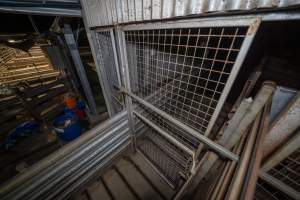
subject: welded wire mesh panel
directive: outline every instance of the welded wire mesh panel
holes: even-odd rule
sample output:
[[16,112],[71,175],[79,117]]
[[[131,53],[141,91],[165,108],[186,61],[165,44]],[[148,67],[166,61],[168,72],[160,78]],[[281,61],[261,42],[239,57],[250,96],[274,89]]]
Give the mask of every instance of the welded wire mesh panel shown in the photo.
[[198,139],[187,133],[175,124],[170,123],[170,122],[159,115],[151,111],[151,110],[140,104],[136,103],[136,111],[159,127],[167,133],[175,138],[181,143],[183,144],[190,149],[196,151],[196,150],[200,143]]
[[104,86],[106,90],[106,95],[108,95],[107,105],[108,103],[113,113],[120,111],[122,108],[122,99],[120,99],[120,96],[115,87],[115,86],[119,86],[121,83],[118,70],[118,65],[116,60],[116,56],[113,47],[113,40],[111,30],[107,30],[105,31],[101,31],[96,33],[98,50],[98,60],[100,67],[100,73]]
[[180,174],[187,176],[190,170],[192,162],[192,157],[179,149],[171,143],[161,136],[154,130],[150,127],[145,124],[143,125],[148,128],[146,132],[143,137],[139,139],[138,148],[151,162],[174,187],[178,186],[180,182]]
[[292,198],[291,198],[277,189],[264,182],[264,181],[259,179],[257,182],[256,187],[254,198],[256,200],[292,200]]
[[294,189],[300,192],[300,148],[293,153],[282,161],[277,165],[267,172],[270,175],[284,183]]
[[145,30],[125,31],[126,46],[131,85],[132,92],[138,96],[143,98],[157,107],[202,133],[203,134],[206,130],[217,105],[241,47],[247,31],[247,27],[225,27],[221,28],[187,28],[165,29]]

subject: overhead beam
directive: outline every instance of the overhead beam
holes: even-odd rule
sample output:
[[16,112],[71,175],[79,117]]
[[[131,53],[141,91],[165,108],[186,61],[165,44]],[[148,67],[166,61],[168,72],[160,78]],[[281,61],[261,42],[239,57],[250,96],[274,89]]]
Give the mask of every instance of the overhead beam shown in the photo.
[[0,6],[0,12],[12,13],[19,14],[26,14],[37,15],[56,16],[75,17],[81,17],[82,15],[81,10],[79,9],[69,9],[59,8],[41,7],[22,7],[4,6]]

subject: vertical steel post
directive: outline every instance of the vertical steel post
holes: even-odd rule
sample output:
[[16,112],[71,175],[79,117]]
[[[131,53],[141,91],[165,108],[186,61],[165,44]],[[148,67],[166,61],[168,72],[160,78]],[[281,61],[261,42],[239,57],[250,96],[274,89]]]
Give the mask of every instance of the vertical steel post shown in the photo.
[[80,56],[74,37],[71,27],[69,24],[65,24],[64,27],[64,35],[67,45],[69,49],[78,75],[84,91],[86,97],[91,110],[93,114],[97,114],[97,109],[95,100],[89,83],[87,77],[86,72],[84,68],[84,66],[81,60]]
[[[102,91],[104,99],[105,99],[106,107],[109,115],[111,118],[114,114],[112,107],[112,105],[108,97],[109,95],[109,91],[103,76],[104,76],[104,73],[101,71],[99,61],[99,57],[98,59],[99,54],[97,49],[96,42],[97,39],[95,31],[90,30],[89,26],[88,25],[87,19],[88,18],[84,17],[82,19],[84,23],[85,28],[87,37],[88,39],[91,50],[94,60],[96,66],[96,70]],[[89,15],[85,13],[85,9],[82,9],[82,14],[83,16],[87,16]]]
[[[127,90],[131,92],[130,76],[129,73],[127,55],[125,40],[125,36],[123,30],[121,30],[119,26],[116,29],[117,42],[119,49],[120,64],[121,68],[121,74],[123,79],[124,85]],[[125,102],[127,110],[129,123],[132,138],[132,147],[133,151],[136,151],[136,137],[134,123],[133,107],[132,103],[132,99],[129,95],[125,95]]]

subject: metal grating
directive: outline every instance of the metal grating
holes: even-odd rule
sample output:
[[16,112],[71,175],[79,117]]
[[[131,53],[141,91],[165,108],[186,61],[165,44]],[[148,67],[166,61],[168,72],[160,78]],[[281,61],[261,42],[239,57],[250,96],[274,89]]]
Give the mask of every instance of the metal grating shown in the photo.
[[193,128],[204,134],[216,107],[239,52],[247,31],[247,27],[226,27],[222,28],[186,28],[166,29],[125,31],[125,36],[131,85],[131,89],[134,94],[147,100],[154,105]]
[[254,198],[256,200],[294,200],[288,196],[277,189],[264,182],[264,181],[259,179],[257,182],[256,187]]
[[170,135],[171,135],[175,138],[180,142],[190,149],[196,151],[196,150],[200,143],[198,139],[190,135],[180,128],[173,124],[168,121],[162,117],[148,109],[146,107],[142,105],[137,103],[136,105],[136,109],[138,113],[139,113],[158,126]]
[[162,174],[173,187],[177,187],[180,183],[180,174],[187,176],[190,170],[192,162],[192,157],[184,152],[179,150],[178,148],[159,135],[157,132],[147,125],[143,124],[148,128],[143,138],[140,139],[138,143],[138,148],[151,162]]
[[279,180],[294,189],[300,192],[300,149],[296,150],[296,151],[280,162],[274,167],[270,170],[269,169],[268,174]]
[[96,33],[98,50],[98,60],[100,68],[99,72],[99,76],[101,76],[103,81],[104,87],[107,91],[106,90],[105,94],[108,94],[107,100],[107,104],[110,108],[112,113],[116,113],[120,111],[122,108],[123,103],[121,98],[115,87],[120,85],[120,78],[118,70],[118,64],[116,60],[114,46],[113,47],[114,38],[112,38],[113,32],[112,34],[112,30],[107,30],[105,31],[101,31]]

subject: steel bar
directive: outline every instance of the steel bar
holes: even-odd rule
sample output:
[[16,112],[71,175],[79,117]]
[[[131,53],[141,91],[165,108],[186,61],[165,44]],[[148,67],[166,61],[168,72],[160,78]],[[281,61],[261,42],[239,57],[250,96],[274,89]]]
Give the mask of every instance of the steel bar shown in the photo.
[[233,147],[237,142],[242,134],[245,132],[248,127],[254,120],[257,115],[263,108],[268,101],[269,101],[273,94],[275,90],[276,86],[277,85],[273,82],[265,81],[267,82],[264,82],[262,87],[256,96],[252,104],[249,108],[242,119],[240,120],[235,121],[234,117],[233,117],[224,133],[224,135],[219,141],[219,143],[225,146],[229,149]]
[[[231,165],[237,162],[227,161],[226,162],[222,162],[223,166],[220,170],[220,173],[218,177],[212,177],[210,178],[215,179],[213,183],[211,184],[210,185],[210,189],[207,196],[208,197],[211,199],[216,199],[216,195],[219,194],[219,191],[227,175]],[[233,152],[236,153],[237,153],[237,147],[242,145],[237,145],[233,148]],[[211,174],[215,174],[218,172],[214,172],[213,169],[212,170],[210,173]],[[198,191],[197,190],[196,195],[198,194],[199,197],[200,193],[199,191]]]
[[194,152],[190,149],[181,143],[175,138],[171,135],[166,132],[158,126],[149,120],[139,113],[135,111],[133,111],[134,114],[143,121],[155,130],[172,143],[181,149],[186,152],[190,155],[194,157]]
[[158,29],[162,28],[169,29],[177,27],[185,28],[200,27],[231,27],[232,25],[237,26],[249,26],[256,20],[262,20],[258,17],[252,17],[241,17],[226,19],[224,17],[211,19],[199,19],[179,20],[170,22],[158,23],[136,24],[127,25],[122,28],[126,31],[131,30],[141,30]]
[[[236,162],[227,162],[228,168],[228,170],[223,172],[224,176],[222,182],[219,182],[220,188],[219,187],[215,194],[215,200],[223,200],[225,197],[226,192],[232,179],[234,172],[235,169],[238,163]],[[239,155],[241,154],[243,147],[245,144],[245,140],[247,139],[246,135],[243,135],[240,141],[235,147],[234,152],[235,152]],[[214,195],[212,198],[213,199]]]
[[271,107],[272,99],[269,99],[267,103],[266,103],[261,115],[258,130],[257,136],[255,140],[254,150],[253,151],[250,159],[250,163],[248,167],[246,178],[246,181],[244,182],[240,198],[248,200],[252,200],[254,196],[256,184],[258,179],[260,166],[261,165],[262,157],[262,152],[264,145],[263,147],[265,137],[269,128],[269,124],[270,118],[269,118]]
[[289,139],[289,141],[282,146],[269,157],[267,159],[263,164],[263,165],[261,168],[262,171],[267,172],[274,167],[283,160],[299,148],[300,148],[300,130],[298,130],[294,135],[293,137]]
[[[254,120],[258,113],[262,110],[265,105],[271,98],[275,89],[275,84],[272,82],[265,82],[260,89],[254,100],[249,108],[249,109],[244,110],[244,114],[240,113],[239,115],[245,116],[237,122],[233,121],[235,117],[230,120],[229,125],[225,131],[225,133],[220,139],[220,141],[223,141],[226,147],[230,149],[238,142],[242,134],[246,133],[248,127]],[[196,173],[191,175],[185,183],[181,189],[176,195],[174,199],[181,199],[185,195],[189,195],[195,188],[199,183],[201,179],[205,176],[211,167],[218,159],[218,155],[213,152],[207,152],[204,156],[202,160],[198,163],[195,169]],[[235,124],[235,129],[232,129],[231,124]],[[226,131],[230,128],[233,132]],[[227,134],[233,135],[228,138]],[[234,114],[237,115],[237,113]]]
[[279,180],[266,173],[267,172],[260,171],[259,177],[268,183],[272,186],[286,194],[296,200],[299,200],[300,198],[300,192],[297,191],[287,185]]
[[[226,198],[224,196],[228,188],[234,172],[237,163],[231,162],[226,162],[223,172],[218,180],[218,182],[215,186],[211,195],[210,198],[213,199],[217,200]],[[252,73],[251,73],[242,90],[241,94],[235,102],[231,110],[228,115],[229,121],[232,117],[236,112],[243,99],[247,98],[250,94],[257,81],[261,74],[261,72],[258,67],[258,70]],[[235,146],[233,152],[238,153],[239,156],[241,152],[241,147],[244,143],[246,136],[247,135],[243,135],[238,145]],[[223,134],[228,124],[225,122],[219,132],[216,138],[220,138]],[[239,149],[236,148],[239,147]]]
[[36,33],[40,36],[41,35],[39,30],[35,23],[35,22],[32,16],[30,15],[28,15],[28,17],[30,21],[32,26]]
[[171,116],[163,111],[157,108],[151,104],[145,101],[139,97],[129,92],[124,88],[121,88],[121,91],[128,95],[138,102],[150,109],[161,116],[175,124],[180,128],[181,128],[187,132],[188,133],[197,138],[202,142],[225,157],[230,159],[236,161],[238,160],[238,156],[237,156],[225,148],[218,144],[214,142],[208,138],[200,134],[196,131],[188,126],[184,124],[180,121]]
[[257,117],[252,126],[247,139],[244,150],[235,173],[232,181],[231,182],[227,195],[226,199],[234,200],[239,198],[239,196],[242,186],[245,175],[247,171],[247,167],[249,163],[254,144],[258,131],[258,129],[260,117]]
[[293,99],[287,104],[285,108],[279,115],[272,123],[268,134],[267,135],[264,145],[264,158],[266,158],[277,148],[291,136],[300,126],[299,122],[300,114],[300,90]]
[[242,48],[240,50],[238,57],[237,57],[232,70],[229,77],[225,87],[219,100],[220,104],[219,102],[207,128],[204,135],[207,136],[210,134],[211,130],[212,129],[224,103],[235,80],[238,74],[240,68],[246,56],[258,29],[260,25],[261,21],[259,17],[251,22],[247,32],[247,36],[245,38],[243,42]]
[[87,77],[86,72],[84,68],[84,66],[81,60],[80,56],[74,37],[72,30],[70,25],[66,24],[64,26],[64,33],[65,39],[69,49],[71,55],[73,59],[73,62],[77,71],[77,75],[78,75],[81,82],[81,84],[84,90],[84,93],[87,99],[89,105],[93,114],[97,114],[97,108],[95,100],[89,83]]
[[[119,54],[120,53],[119,57],[121,61],[121,74],[123,78],[124,86],[129,90],[127,91],[131,91],[131,87],[130,80],[128,65],[126,48],[124,32],[122,32],[118,27],[116,31],[118,45],[120,46]],[[132,99],[128,96],[126,94],[125,101],[125,102],[127,110],[128,118],[132,136],[132,147],[133,151],[136,151],[136,134],[134,125],[133,110]]]
[[81,10],[79,9],[74,9],[58,8],[36,7],[21,7],[5,6],[1,6],[0,9],[3,12],[15,13],[24,14],[34,14],[38,15],[55,16],[76,17],[81,17]]

